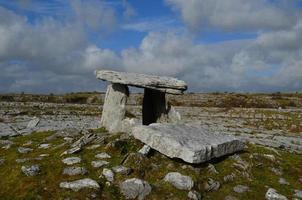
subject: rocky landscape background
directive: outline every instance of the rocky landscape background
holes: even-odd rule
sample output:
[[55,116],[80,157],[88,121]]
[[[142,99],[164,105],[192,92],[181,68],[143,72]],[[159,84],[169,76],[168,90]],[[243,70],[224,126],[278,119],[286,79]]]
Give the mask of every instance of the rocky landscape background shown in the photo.
[[[181,115],[183,123],[196,123],[212,132],[220,132],[234,135],[248,142],[245,151],[200,165],[190,165],[181,161],[168,158],[153,150],[139,150],[145,145],[130,136],[122,133],[109,134],[100,127],[100,122],[105,93],[73,93],[62,95],[54,95],[8,94],[0,95],[0,178],[0,196],[4,199],[29,199],[33,198],[48,199],[122,199],[126,198],[151,199],[295,199],[302,198],[302,157],[302,93],[245,94],[225,93],[171,95],[167,96],[169,102]],[[127,116],[141,121],[142,94],[135,93],[130,95],[127,105]]]

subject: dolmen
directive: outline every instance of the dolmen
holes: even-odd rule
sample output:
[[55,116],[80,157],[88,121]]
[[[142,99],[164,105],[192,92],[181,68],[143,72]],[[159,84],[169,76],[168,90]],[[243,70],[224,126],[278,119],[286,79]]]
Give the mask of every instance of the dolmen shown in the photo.
[[[96,78],[110,82],[107,88],[103,108],[101,120],[101,126],[105,127],[110,132],[129,132],[137,139],[163,154],[171,158],[179,158],[189,163],[196,164],[204,162],[216,158],[243,150],[245,143],[233,136],[220,133],[212,133],[200,126],[184,124],[181,121],[180,115],[170,106],[166,100],[166,94],[182,95],[187,88],[187,84],[183,81],[175,78],[132,73],[119,72],[106,70],[96,70]],[[129,86],[144,88],[144,92],[142,110],[142,124],[137,124],[126,117],[126,103],[129,96]]]

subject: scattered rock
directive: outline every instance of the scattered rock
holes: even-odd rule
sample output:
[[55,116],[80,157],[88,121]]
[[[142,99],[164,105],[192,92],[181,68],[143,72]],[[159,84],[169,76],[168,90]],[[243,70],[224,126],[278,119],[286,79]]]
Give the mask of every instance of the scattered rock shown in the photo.
[[105,153],[100,153],[94,156],[97,158],[102,159],[111,158],[111,156],[109,154]]
[[205,182],[204,189],[207,191],[216,191],[220,188],[220,184],[219,182],[214,180],[210,178]]
[[273,167],[269,169],[274,173],[279,176],[283,175],[283,173],[282,169],[278,169]]
[[77,157],[69,157],[64,159],[61,161],[65,164],[70,165],[76,164],[81,162],[81,158]]
[[132,171],[130,168],[122,166],[116,166],[111,169],[114,171],[112,172],[121,174],[125,175],[129,175]]
[[90,150],[98,148],[102,145],[99,144],[96,144],[92,145],[86,148]]
[[265,196],[266,200],[288,200],[287,197],[284,196],[280,194],[278,194],[276,190],[272,188],[269,188],[268,191],[267,191]]
[[140,179],[134,178],[130,179],[128,179],[121,183],[120,186],[121,193],[125,196],[126,199],[133,199],[137,198],[139,200],[143,200],[151,191],[151,187],[148,182],[145,181]]
[[0,166],[4,164],[5,160],[6,159],[0,158]]
[[30,121],[29,122],[27,125],[27,129],[32,129],[36,127],[40,121],[40,119],[36,117],[35,117]]
[[230,182],[234,181],[234,180],[236,176],[233,172],[232,174],[231,174],[224,176],[223,180],[225,181],[223,182]]
[[107,168],[104,168],[102,172],[102,175],[108,180],[106,181],[113,182],[114,180],[114,175],[113,171]]
[[189,190],[193,187],[194,183],[191,177],[187,176],[185,176],[177,172],[170,172],[164,177],[164,181],[171,183],[172,185],[178,189],[183,190]]
[[294,190],[295,192],[294,196],[298,198],[302,198],[302,190]]
[[22,154],[28,153],[33,151],[33,149],[29,148],[22,147],[18,147],[18,149],[17,149],[19,153],[24,153]]
[[46,149],[47,149],[52,145],[48,144],[39,144],[41,145],[37,148]]
[[194,190],[190,191],[189,190],[188,197],[189,199],[196,200],[201,200],[201,194]]
[[249,191],[249,187],[244,185],[238,185],[234,187],[233,190],[234,192],[239,193],[244,193],[248,191]]
[[40,166],[38,165],[34,165],[30,166],[22,166],[21,169],[23,173],[27,176],[35,176],[39,174],[40,172]]
[[88,170],[86,168],[82,167],[78,167],[72,166],[73,167],[68,167],[63,170],[63,174],[72,176],[75,175],[84,175],[88,173]]
[[290,185],[289,182],[288,182],[283,178],[279,178],[279,181],[278,182],[282,185]]
[[276,162],[276,157],[274,155],[270,154],[265,154],[253,153],[250,157],[251,159],[254,158],[258,160],[264,159],[268,160],[272,162]]
[[146,156],[148,155],[151,149],[151,147],[147,145],[145,145],[137,152],[139,153]]
[[60,188],[64,188],[73,190],[74,191],[79,191],[81,189],[85,188],[89,188],[98,190],[100,187],[100,186],[95,180],[88,178],[78,180],[69,182],[61,182],[60,184]]
[[95,138],[96,140],[96,134],[92,133],[88,133],[83,136],[78,140],[71,145],[72,148],[69,149],[62,153],[62,155],[69,154],[71,154],[81,151],[82,147],[93,141]]
[[209,173],[214,174],[219,174],[214,165],[210,164],[209,164],[207,168]]
[[28,141],[21,146],[28,146],[32,145],[33,142],[30,140]]
[[92,161],[91,164],[94,168],[98,168],[109,164],[109,162],[102,160],[98,160],[96,161]]

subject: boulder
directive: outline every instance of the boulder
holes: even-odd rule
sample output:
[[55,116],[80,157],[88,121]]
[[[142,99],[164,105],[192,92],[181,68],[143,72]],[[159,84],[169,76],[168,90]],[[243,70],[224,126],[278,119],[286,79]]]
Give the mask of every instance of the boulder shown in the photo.
[[194,183],[191,177],[187,176],[185,176],[177,172],[170,172],[164,177],[164,181],[171,183],[172,185],[178,189],[183,190],[189,190],[193,187]]
[[217,133],[212,133],[205,129],[197,125],[173,124],[163,124],[155,123],[147,126],[142,125],[134,127],[132,133],[135,138],[150,146],[152,148],[169,157],[174,158],[179,158],[189,163],[200,163],[229,154],[231,154],[244,149],[244,144],[245,143],[233,136]]
[[143,200],[151,191],[152,190],[150,184],[145,181],[140,179],[134,178],[130,179],[128,179],[121,183],[120,186],[121,193],[125,196],[126,199],[134,199]]
[[182,94],[187,88],[187,86],[185,82],[171,77],[157,76],[141,74],[133,73],[120,72],[104,70],[98,70],[95,72],[97,78],[102,80],[107,81],[114,83],[122,84],[132,86],[143,88],[147,88],[157,90],[165,93],[178,94]]
[[88,178],[78,180],[69,182],[61,182],[60,184],[60,188],[64,188],[73,190],[74,191],[79,191],[81,189],[85,188],[89,188],[98,190],[100,187],[100,186],[95,180]]

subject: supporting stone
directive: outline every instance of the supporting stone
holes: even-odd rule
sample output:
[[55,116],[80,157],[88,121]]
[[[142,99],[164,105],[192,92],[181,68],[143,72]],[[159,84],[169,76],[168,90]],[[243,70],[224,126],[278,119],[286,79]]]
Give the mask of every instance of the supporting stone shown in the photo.
[[122,84],[114,83],[110,83],[112,84],[108,85],[103,108],[101,120],[101,126],[105,127],[109,132],[117,132],[122,131],[122,125],[123,121],[125,118],[126,109],[126,105],[127,99],[129,95],[129,91],[128,86]]
[[143,103],[142,113],[143,119],[143,125],[148,125],[152,123],[159,122],[163,122],[167,121],[168,118],[167,113],[167,109],[166,102],[165,93],[156,90],[145,88],[144,92]]

